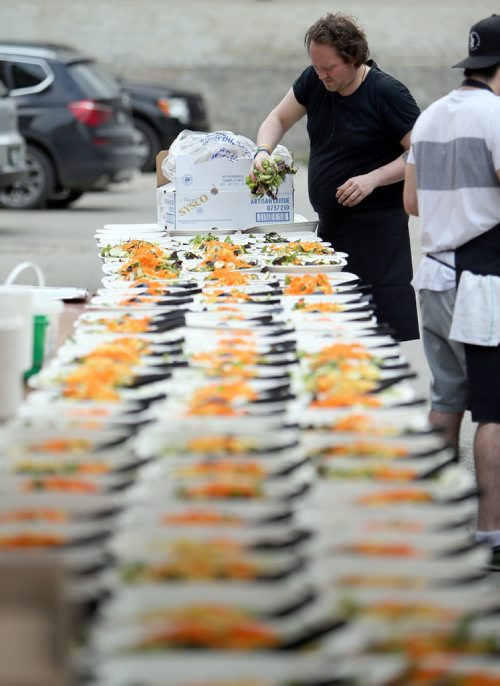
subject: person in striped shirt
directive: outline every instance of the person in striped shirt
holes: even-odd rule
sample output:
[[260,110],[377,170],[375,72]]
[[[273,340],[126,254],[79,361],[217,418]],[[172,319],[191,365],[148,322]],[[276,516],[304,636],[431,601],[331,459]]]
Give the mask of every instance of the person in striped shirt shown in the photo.
[[[404,205],[407,212],[420,218],[423,257],[413,281],[421,306],[423,345],[431,372],[431,424],[443,429],[451,442],[458,449],[460,424],[465,410],[470,409],[473,422],[478,422],[474,443],[474,456],[479,499],[476,539],[490,545],[494,552],[492,567],[500,569],[500,555],[500,346],[496,345],[478,345],[480,331],[461,338],[462,342],[450,339],[450,329],[456,303],[456,287],[463,271],[474,275],[500,277],[500,98],[500,16],[494,15],[475,23],[469,31],[469,56],[453,67],[464,68],[464,80],[458,88],[429,106],[417,119],[411,135],[411,147],[407,161],[404,190]],[[469,295],[469,306],[474,307],[474,294]]]

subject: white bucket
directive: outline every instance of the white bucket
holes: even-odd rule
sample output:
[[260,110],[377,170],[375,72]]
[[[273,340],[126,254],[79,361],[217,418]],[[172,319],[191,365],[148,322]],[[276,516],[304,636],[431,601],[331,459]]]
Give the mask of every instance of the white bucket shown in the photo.
[[20,318],[22,325],[22,332],[17,344],[19,348],[18,354],[22,365],[21,369],[23,372],[31,369],[33,362],[34,335],[33,314],[33,296],[31,292],[17,289],[15,286],[0,286],[0,317],[7,320],[11,319]]
[[16,414],[23,397],[23,372],[25,368],[25,354],[24,350],[25,334],[25,317],[7,316],[0,316],[0,361],[1,366],[0,373],[0,421],[12,419]]

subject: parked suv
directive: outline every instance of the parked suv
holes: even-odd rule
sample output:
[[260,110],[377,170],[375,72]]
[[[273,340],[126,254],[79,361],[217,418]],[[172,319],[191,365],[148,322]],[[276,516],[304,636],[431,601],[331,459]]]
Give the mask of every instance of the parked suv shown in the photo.
[[16,104],[14,100],[8,96],[8,92],[0,80],[0,189],[10,185],[23,179],[26,174],[25,149],[24,140],[18,130]]
[[209,131],[210,128],[205,100],[201,94],[172,88],[156,83],[147,83],[119,78],[122,87],[129,96],[135,125],[141,136],[141,142],[144,148],[144,160],[141,167],[143,171],[153,171],[155,167],[155,159],[158,152],[163,149],[168,149],[173,141],[183,129],[187,129],[195,131]]
[[117,82],[99,67],[92,59],[69,47],[53,44],[0,41],[0,77],[18,104],[19,129],[26,141],[26,155],[29,173],[26,179],[15,183],[0,192],[0,205],[11,208],[35,208],[47,206],[66,206],[88,190],[105,187],[108,183],[129,180],[140,167],[142,160],[142,150],[137,132],[133,125],[129,101]]

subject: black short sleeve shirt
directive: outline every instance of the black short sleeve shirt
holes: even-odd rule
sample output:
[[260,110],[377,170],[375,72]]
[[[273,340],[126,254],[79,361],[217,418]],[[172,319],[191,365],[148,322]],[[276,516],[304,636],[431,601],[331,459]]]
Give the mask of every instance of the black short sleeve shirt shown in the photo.
[[[351,177],[369,172],[392,161],[403,152],[400,141],[412,128],[420,112],[418,106],[407,88],[395,78],[379,69],[374,62],[369,61],[371,68],[365,79],[353,94],[344,96],[328,91],[319,79],[312,66],[308,67],[297,79],[293,85],[293,91],[297,101],[307,109],[307,128],[310,140],[309,179],[309,193],[312,206],[321,217],[340,217],[354,208],[343,208],[335,198],[336,189]],[[403,182],[377,188],[359,204],[365,209],[401,206]]]

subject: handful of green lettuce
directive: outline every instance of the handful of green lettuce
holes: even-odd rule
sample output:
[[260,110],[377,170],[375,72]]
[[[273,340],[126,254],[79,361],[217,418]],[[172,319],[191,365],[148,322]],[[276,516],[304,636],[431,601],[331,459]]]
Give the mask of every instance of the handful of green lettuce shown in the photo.
[[256,169],[254,171],[255,180],[248,176],[244,179],[252,195],[260,197],[267,196],[273,199],[277,197],[279,188],[287,174],[296,174],[297,168],[289,165],[281,157],[277,156],[268,158],[263,160],[262,165],[263,171]]

